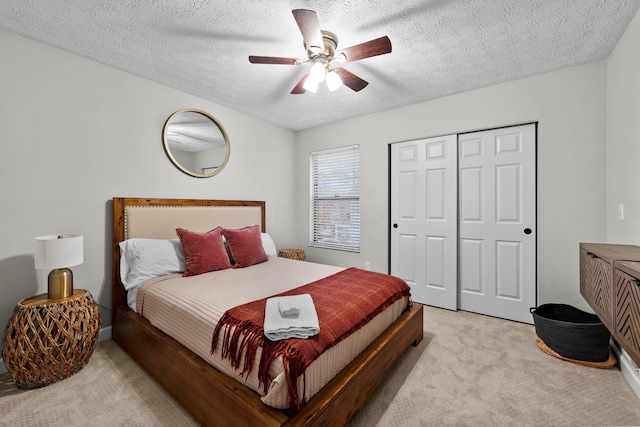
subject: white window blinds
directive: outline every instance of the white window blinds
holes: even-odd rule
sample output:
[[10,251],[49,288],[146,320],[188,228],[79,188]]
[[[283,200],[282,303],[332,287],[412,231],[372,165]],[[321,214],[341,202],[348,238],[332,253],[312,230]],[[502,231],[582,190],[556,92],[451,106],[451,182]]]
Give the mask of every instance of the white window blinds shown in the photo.
[[360,251],[360,204],[359,200],[360,186],[360,157],[358,144],[336,149],[311,152],[311,216],[310,245],[329,248],[353,251]]

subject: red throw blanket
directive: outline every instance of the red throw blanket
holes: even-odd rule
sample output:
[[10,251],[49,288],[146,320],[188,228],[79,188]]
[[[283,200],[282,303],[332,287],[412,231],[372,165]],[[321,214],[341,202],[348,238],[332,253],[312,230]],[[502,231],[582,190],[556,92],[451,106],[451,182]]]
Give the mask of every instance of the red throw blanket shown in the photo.
[[264,336],[263,326],[266,298],[235,307],[226,312],[218,323],[213,334],[211,354],[215,351],[222,328],[227,326],[224,332],[221,354],[223,358],[228,358],[235,370],[239,368],[244,356],[241,375],[248,375],[254,363],[257,349],[262,346],[262,353],[259,367],[258,378],[266,393],[269,379],[269,364],[281,354],[288,387],[290,406],[297,413],[305,399],[304,392],[301,400],[298,395],[297,380],[311,363],[324,351],[332,347],[363,326],[378,314],[402,297],[410,295],[409,287],[403,280],[393,276],[354,268],[349,268],[333,275],[275,296],[284,296],[308,293],[312,296],[318,317],[320,328],[320,334],[307,339],[292,339],[272,342]]

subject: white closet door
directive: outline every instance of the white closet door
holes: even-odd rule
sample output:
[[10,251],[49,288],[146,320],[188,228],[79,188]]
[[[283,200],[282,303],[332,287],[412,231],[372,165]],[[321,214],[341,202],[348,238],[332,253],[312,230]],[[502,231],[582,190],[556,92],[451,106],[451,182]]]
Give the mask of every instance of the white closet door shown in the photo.
[[412,299],[417,302],[455,310],[457,305],[457,144],[455,135],[391,144],[391,274],[403,278],[411,287]]
[[459,308],[465,310],[528,323],[533,323],[529,308],[536,306],[536,208],[535,204],[536,184],[536,144],[535,124],[458,135],[459,163]]

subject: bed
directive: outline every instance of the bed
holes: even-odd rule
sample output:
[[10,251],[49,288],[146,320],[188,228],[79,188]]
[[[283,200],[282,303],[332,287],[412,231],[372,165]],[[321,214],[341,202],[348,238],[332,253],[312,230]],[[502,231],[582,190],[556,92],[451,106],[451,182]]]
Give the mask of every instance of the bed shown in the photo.
[[[120,243],[131,238],[176,239],[176,227],[203,232],[218,226],[229,228],[240,228],[250,225],[259,225],[261,232],[266,232],[265,202],[259,201],[235,201],[133,198],[113,198],[112,300],[113,314],[112,331],[113,339],[187,410],[202,425],[254,425],[258,426],[329,425],[346,425],[375,389],[407,348],[420,342],[423,335],[423,310],[420,304],[414,303],[395,320],[343,369],[308,400],[297,413],[276,408],[263,403],[262,396],[239,379],[212,366],[199,349],[193,351],[157,328],[148,320],[142,317],[130,306],[120,273]],[[286,260],[291,263],[303,263],[299,261]],[[284,261],[274,259],[273,264]]]

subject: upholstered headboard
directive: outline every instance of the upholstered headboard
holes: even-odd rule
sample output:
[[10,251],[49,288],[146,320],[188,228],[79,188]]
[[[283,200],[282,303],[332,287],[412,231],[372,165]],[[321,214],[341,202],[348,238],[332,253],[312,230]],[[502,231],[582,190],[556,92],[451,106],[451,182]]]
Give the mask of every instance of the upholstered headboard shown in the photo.
[[239,228],[250,225],[260,225],[261,231],[266,232],[265,201],[259,201],[172,199],[139,198],[113,198],[112,271],[112,309],[115,316],[117,306],[126,306],[126,294],[120,279],[120,254],[119,243],[129,238],[143,238],[172,239],[177,238],[175,229],[179,227],[194,231],[208,231],[218,226],[226,228]]

